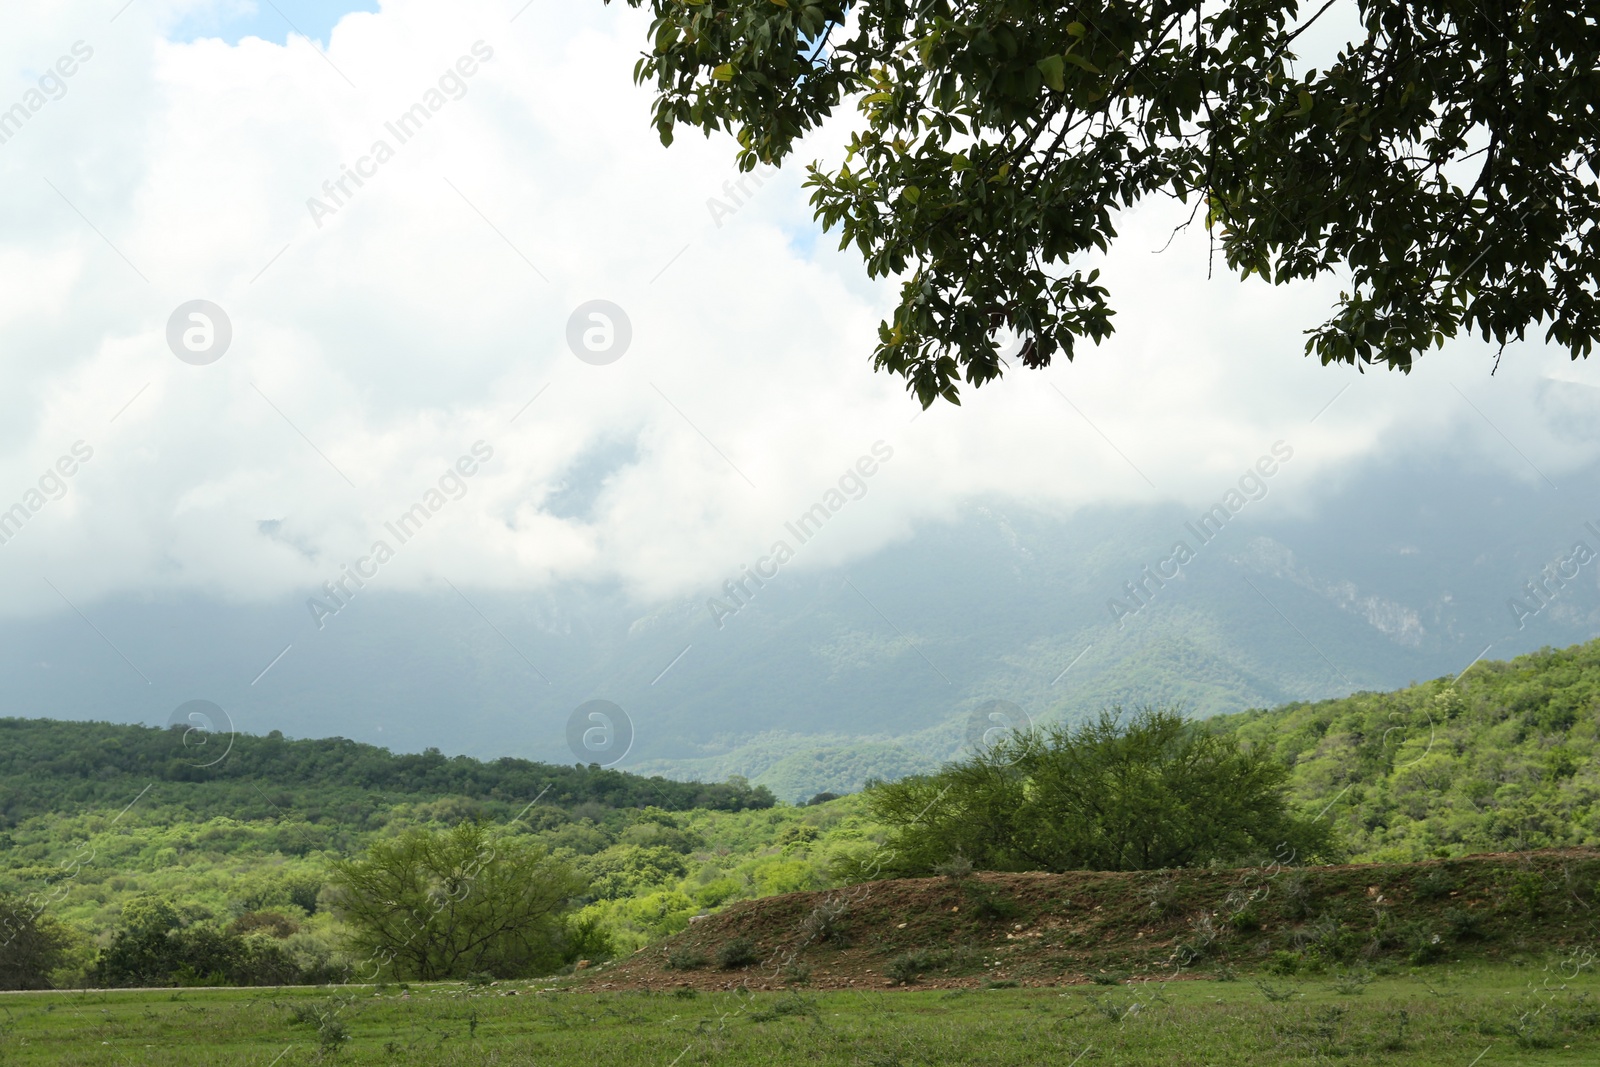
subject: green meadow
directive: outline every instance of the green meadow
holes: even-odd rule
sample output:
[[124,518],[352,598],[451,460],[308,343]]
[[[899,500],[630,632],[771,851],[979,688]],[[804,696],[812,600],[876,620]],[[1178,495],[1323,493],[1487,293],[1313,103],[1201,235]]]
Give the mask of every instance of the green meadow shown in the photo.
[[375,987],[26,993],[6,995],[0,1005],[0,1064],[95,1067],[135,1064],[259,1067],[322,1063],[408,1065],[574,1064],[750,1065],[793,1064],[890,1067],[930,1064],[1037,1065],[1387,1064],[1448,1067],[1594,1063],[1600,1055],[1600,1023],[1594,967],[1585,955],[1525,966],[1433,967],[1376,976],[1173,981],[1043,988],[813,992],[800,988],[765,993],[581,992],[571,979],[472,986],[459,983]]

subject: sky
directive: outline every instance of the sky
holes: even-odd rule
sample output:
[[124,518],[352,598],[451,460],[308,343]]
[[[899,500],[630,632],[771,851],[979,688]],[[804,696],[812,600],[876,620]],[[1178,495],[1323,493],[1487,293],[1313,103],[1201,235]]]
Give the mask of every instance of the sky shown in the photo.
[[[716,590],[865,457],[889,451],[839,529],[794,566],[831,566],[896,543],[975,500],[1001,498],[1064,513],[1091,504],[1172,502],[1208,507],[1278,441],[1296,457],[1274,486],[1274,508],[1308,511],[1378,457],[1448,450],[1461,461],[1552,486],[1596,456],[1600,371],[1534,341],[1510,345],[1494,375],[1494,348],[1466,339],[1424,358],[1411,376],[1323,367],[1303,356],[1303,332],[1324,318],[1340,281],[1277,287],[1208,271],[1206,235],[1196,225],[1168,240],[1187,209],[1155,201],[1119,219],[1122,240],[1100,263],[1118,310],[1115,337],[1043,372],[1017,368],[999,383],[923,413],[898,380],[871,370],[873,337],[896,292],[810,219],[802,163],[839,158],[848,111],[779,172],[739,188],[731,140],[686,134],[668,151],[649,124],[651,93],[631,80],[649,19],[622,4],[509,0],[328,5],[135,1],[129,4],[40,3],[0,15],[0,109],[45,98],[0,145],[0,382],[0,510],[24,503],[31,517],[0,546],[0,611],[11,617],[86,611],[107,598],[185,593],[242,603],[313,594],[357,565],[390,590],[533,590],[572,580],[617,584],[644,601]],[[389,532],[402,515],[438,499],[424,526]],[[394,125],[430,99],[440,105],[408,128]]]

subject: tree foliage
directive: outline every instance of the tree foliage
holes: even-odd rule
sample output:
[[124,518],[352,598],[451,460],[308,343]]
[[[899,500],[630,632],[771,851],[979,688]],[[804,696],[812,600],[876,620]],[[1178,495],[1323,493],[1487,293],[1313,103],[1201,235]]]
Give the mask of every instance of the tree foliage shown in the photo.
[[888,844],[894,858],[882,868],[885,874],[926,874],[959,854],[979,869],[1007,871],[1142,870],[1254,861],[1307,862],[1334,852],[1327,824],[1295,817],[1285,802],[1289,771],[1260,750],[1242,748],[1234,738],[1212,732],[1167,709],[1145,708],[1125,721],[1118,710],[1076,729],[1058,726],[1010,737],[934,775],[875,785],[867,795],[873,812],[895,829]]
[[330,974],[303,969],[280,941],[289,934],[286,926],[280,934],[273,924],[244,923],[228,930],[190,917],[163,897],[145,896],[130,900],[123,909],[122,923],[95,959],[88,980],[102,987],[139,987],[177,985],[277,985],[328,980]]
[[1326,362],[1384,364],[1407,371],[1416,356],[1464,329],[1503,344],[1544,323],[1546,339],[1586,357],[1600,329],[1594,267],[1600,260],[1600,126],[1600,27],[1581,5],[1351,0],[1364,31],[1324,71],[1301,69],[1294,49],[1333,0],[1306,16],[1296,0],[1130,4],[1112,0],[626,0],[653,13],[650,44],[634,74],[658,90],[653,121],[666,144],[679,126],[734,133],[742,170],[780,161],[849,99],[865,117],[838,169],[809,168],[816,217],[859,249],[871,276],[903,278],[899,304],[880,328],[875,365],[903,376],[925,407],[939,397],[957,403],[960,377],[977,387],[1002,373],[1001,338],[1019,334],[1021,363],[1037,368],[1113,332],[1109,293],[1083,259],[1115,241],[1115,213],[1155,194],[1192,204],[1230,268],[1280,284],[1334,273],[1347,283],[1329,320],[1308,332],[1307,350]]
[[481,823],[465,822],[448,831],[411,830],[392,840],[372,844],[365,858],[335,863],[330,880],[337,894],[336,912],[351,929],[352,948],[363,960],[361,979],[385,973],[404,978],[438,980],[487,973],[499,978],[526,977],[551,972],[563,960],[563,917],[587,886],[572,868],[532,841],[493,833]]
[[1223,718],[1215,724],[1293,765],[1292,796],[1301,803],[1325,809],[1350,849],[1364,861],[1408,861],[1475,852],[1594,846],[1600,839],[1600,640],[1564,649],[1545,649],[1505,662],[1481,661],[1456,678],[1444,677],[1389,693],[1359,693],[1340,699],[1295,704]]
[[512,816],[538,796],[545,804],[573,808],[590,803],[605,808],[707,809],[735,811],[773,807],[775,799],[770,790],[741,781],[714,783],[675,781],[589,765],[556,765],[510,757],[488,760],[445,755],[435,748],[403,754],[344,738],[290,739],[275,731],[265,736],[237,735],[226,758],[212,767],[195,767],[181,730],[106,723],[0,718],[0,828],[11,827],[36,814],[100,806],[115,813],[153,782],[157,783],[140,802],[138,811],[161,805],[203,817],[266,819],[288,815],[357,830],[392,806],[391,796],[454,804],[456,817]]
[[63,961],[69,938],[68,932],[28,900],[8,894],[0,894],[0,990],[43,989],[51,988],[50,975]]

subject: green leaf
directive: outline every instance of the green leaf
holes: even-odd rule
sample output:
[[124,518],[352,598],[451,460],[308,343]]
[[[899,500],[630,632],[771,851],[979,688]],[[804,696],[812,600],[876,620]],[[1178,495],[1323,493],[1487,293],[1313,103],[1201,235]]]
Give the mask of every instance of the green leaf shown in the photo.
[[1036,65],[1050,89],[1059,92],[1065,89],[1063,57],[1059,55],[1044,57]]
[[1089,73],[1099,76],[1104,73],[1088,59],[1070,52],[1063,54],[1062,58],[1067,61]]
[[902,191],[903,198],[908,202],[914,205],[919,202],[922,194],[920,188],[915,185],[908,185]]
[[734,66],[730,63],[725,63],[718,66],[713,70],[712,75],[713,79],[723,82],[731,81],[735,73]]

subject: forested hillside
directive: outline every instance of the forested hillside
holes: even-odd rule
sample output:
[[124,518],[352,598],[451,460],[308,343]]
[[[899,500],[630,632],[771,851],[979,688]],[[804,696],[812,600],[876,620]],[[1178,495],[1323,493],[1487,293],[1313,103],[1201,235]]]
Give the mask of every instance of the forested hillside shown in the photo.
[[1299,805],[1314,812],[1326,808],[1353,859],[1407,860],[1467,853],[1600,844],[1600,640],[1560,650],[1547,649],[1505,662],[1479,662],[1457,679],[1439,679],[1390,693],[1360,693],[1344,698],[1218,718],[1213,725],[1269,748],[1292,767],[1292,792]]
[[471,801],[470,810],[502,818],[535,801],[562,808],[591,803],[605,807],[730,810],[770,807],[775,800],[767,790],[737,781],[715,784],[647,777],[591,766],[562,766],[511,758],[484,761],[429,749],[420,754],[400,754],[340,737],[292,741],[276,731],[262,737],[112,724],[0,718],[0,830],[40,813],[77,814],[105,808],[114,813],[150,786],[141,807],[171,809],[190,817],[224,816],[248,821],[293,813],[313,823],[334,822],[355,830],[400,800],[412,803],[448,797]]
[[[587,888],[576,901],[578,921],[598,925],[614,951],[624,951],[683,928],[693,914],[734,900],[827,885],[833,858],[841,845],[871,836],[853,797],[814,807],[775,807],[771,793],[738,780],[715,784],[674,781],[585,766],[563,767],[510,759],[487,762],[439,754],[398,755],[340,738],[304,741],[239,735],[224,760],[202,768],[194,736],[186,749],[180,731],[102,724],[0,719],[0,896],[63,932],[69,952],[52,979],[58,985],[100,980],[94,967],[136,916],[170,905],[176,943],[212,947],[230,937],[273,938],[265,970],[233,957],[232,965],[147,978],[186,982],[344,979],[348,969],[343,930],[329,909],[329,872],[335,863],[413,828],[440,829],[471,819],[544,848],[577,871]],[[219,734],[205,740],[212,759],[231,739]]]

